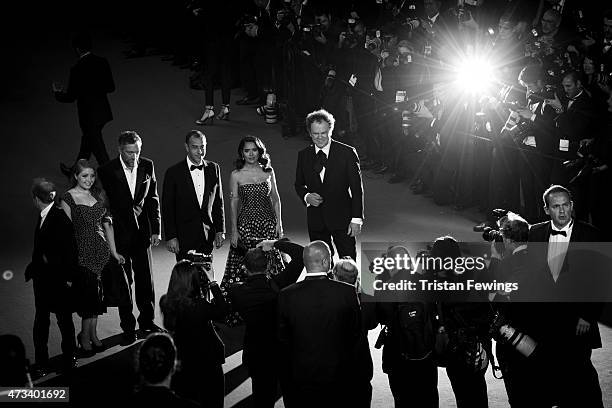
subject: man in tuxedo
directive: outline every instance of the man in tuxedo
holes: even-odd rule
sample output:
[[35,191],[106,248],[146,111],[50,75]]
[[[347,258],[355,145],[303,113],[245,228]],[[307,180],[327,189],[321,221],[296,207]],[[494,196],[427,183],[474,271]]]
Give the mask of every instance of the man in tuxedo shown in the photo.
[[299,197],[307,207],[307,219],[310,241],[322,240],[331,248],[333,242],[340,257],[349,256],[356,260],[356,236],[360,234],[363,222],[363,188],[358,156],[354,148],[331,139],[335,121],[333,115],[323,109],[310,113],[305,119],[313,144],[299,152],[296,171],[295,189]]
[[359,355],[361,351],[361,313],[357,295],[353,286],[327,278],[331,262],[331,251],[324,241],[315,241],[304,247],[303,258],[306,269],[306,276],[304,280],[289,286],[280,292],[278,300],[279,338],[281,346],[281,375],[286,381],[287,385],[283,391],[286,407],[339,406],[351,406],[351,393],[347,396],[347,389],[358,384],[359,374],[363,371],[359,365],[366,360]]
[[34,181],[32,192],[34,207],[40,212],[35,231],[32,259],[25,271],[25,281],[33,280],[35,303],[35,315],[33,333],[35,353],[35,363],[34,372],[37,377],[45,376],[50,370],[47,344],[49,335],[50,313],[55,313],[62,340],[62,369],[66,370],[75,366],[74,354],[76,346],[75,333],[72,317],[72,306],[70,300],[70,289],[77,270],[77,253],[72,224],[62,209],[55,204],[56,189],[53,183],[41,178]]
[[[602,346],[597,320],[601,311],[601,303],[571,303],[551,302],[543,305],[546,318],[542,323],[542,342],[549,352],[547,382],[546,390],[555,391],[550,405],[603,407],[602,396],[597,373],[591,361],[591,350]],[[569,190],[559,185],[553,185],[543,193],[544,209],[551,220],[534,225],[530,228],[528,249],[534,269],[534,273],[539,274],[539,279],[548,287],[540,286],[556,297],[568,284],[585,273],[588,263],[572,262],[572,269],[568,260],[572,254],[572,243],[600,241],[599,232],[589,224],[572,218],[573,204]]]
[[225,220],[222,185],[219,164],[204,159],[206,152],[206,137],[201,131],[192,130],[186,135],[185,142],[187,158],[169,168],[166,172],[163,186],[162,199],[162,211],[164,215],[164,234],[168,250],[176,255],[177,261],[185,258],[190,249],[199,253],[212,254],[213,246],[220,249],[225,239]]
[[[97,161],[101,166],[110,160],[103,140],[102,129],[106,123],[111,121],[113,117],[107,95],[115,90],[115,85],[108,61],[105,58],[91,54],[92,42],[90,36],[85,33],[79,33],[73,39],[72,44],[78,57],[78,62],[71,68],[67,90],[57,83],[53,83],[53,89],[55,97],[59,102],[69,103],[77,101],[79,123],[82,131],[81,145],[76,161],[83,158],[88,160],[93,152]],[[70,178],[70,167],[60,162],[60,171]]]
[[[246,280],[230,287],[229,294],[233,306],[247,324],[244,339],[243,363],[247,366],[252,379],[253,403],[256,407],[273,407],[277,398],[278,382],[278,352],[279,348],[277,332],[277,302],[279,291],[291,284],[295,283],[303,270],[302,246],[291,242],[286,239],[280,240],[265,240],[246,253],[244,264],[247,274]],[[274,248],[290,256],[291,261],[282,272],[274,276],[267,276],[267,269],[268,263],[265,253]]]
[[[98,169],[98,176],[107,195],[113,220],[117,250],[125,257],[125,269],[130,284],[134,282],[137,306],[139,311],[138,321],[140,329],[147,331],[158,331],[159,329],[154,323],[155,299],[151,264],[151,245],[156,246],[160,243],[161,223],[160,209],[156,178],[153,161],[141,156],[142,140],[135,131],[125,131],[120,134],[118,141],[119,156]],[[118,307],[123,331],[133,339],[136,322],[132,313],[132,304]]]

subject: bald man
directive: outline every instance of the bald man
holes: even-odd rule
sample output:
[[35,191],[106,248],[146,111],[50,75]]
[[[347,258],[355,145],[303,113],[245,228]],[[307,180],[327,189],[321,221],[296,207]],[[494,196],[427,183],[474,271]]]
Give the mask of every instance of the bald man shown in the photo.
[[357,295],[353,286],[342,282],[332,280],[328,278],[331,261],[331,252],[328,245],[322,241],[314,241],[304,248],[303,254],[306,276],[303,281],[291,285],[281,291],[278,302],[279,314],[279,334],[281,345],[282,360],[283,396],[287,407],[342,406],[349,404],[352,394],[349,389],[360,382],[357,373],[362,372],[357,364],[365,360],[359,355],[364,349],[359,348],[361,332],[361,314]]

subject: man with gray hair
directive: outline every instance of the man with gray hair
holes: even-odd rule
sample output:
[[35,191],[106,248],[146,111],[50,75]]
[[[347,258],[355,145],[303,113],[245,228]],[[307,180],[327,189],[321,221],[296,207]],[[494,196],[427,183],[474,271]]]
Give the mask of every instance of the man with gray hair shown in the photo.
[[[98,169],[98,176],[107,195],[113,220],[117,250],[126,257],[125,268],[129,285],[134,282],[137,307],[139,311],[138,323],[141,330],[148,331],[161,331],[154,323],[155,298],[152,274],[151,257],[151,245],[156,246],[160,243],[161,220],[160,208],[155,171],[153,161],[141,156],[142,140],[138,133],[130,130],[122,132],[118,139],[118,148],[119,156]],[[135,338],[135,321],[132,311],[132,303],[130,299],[119,307],[121,327],[126,334],[125,342],[133,342]]]
[[365,361],[360,355],[361,313],[355,289],[349,285],[328,278],[331,261],[331,251],[324,241],[313,241],[304,248],[303,254],[306,276],[303,281],[291,285],[280,292],[278,303],[279,329],[279,338],[281,345],[281,376],[286,382],[283,392],[286,407],[339,406],[348,405],[347,388],[358,384],[359,362]]

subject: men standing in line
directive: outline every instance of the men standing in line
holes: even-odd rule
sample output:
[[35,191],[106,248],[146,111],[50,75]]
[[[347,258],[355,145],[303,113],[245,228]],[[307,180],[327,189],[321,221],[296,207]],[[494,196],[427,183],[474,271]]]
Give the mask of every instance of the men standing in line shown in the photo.
[[320,240],[325,242],[333,252],[332,238],[339,257],[348,256],[356,260],[356,236],[360,234],[363,222],[363,188],[358,156],[354,148],[331,139],[335,121],[333,115],[323,109],[308,114],[306,124],[314,144],[300,151],[298,155],[295,184],[295,189],[300,199],[304,201],[307,207],[307,219],[310,241]]
[[[582,303],[563,303],[557,302],[544,305],[546,317],[542,331],[543,340],[550,351],[546,389],[554,394],[549,405],[603,407],[602,396],[597,373],[591,361],[592,350],[602,346],[597,320],[601,311],[601,304],[596,302]],[[537,273],[541,273],[540,279],[548,286],[553,294],[562,294],[564,288],[575,286],[574,281],[594,267],[593,257],[589,266],[586,262],[577,262],[580,258],[571,256],[572,243],[591,243],[599,241],[599,232],[589,224],[572,218],[573,204],[569,190],[559,185],[553,185],[543,193],[544,209],[551,220],[534,225],[530,228],[528,249]],[[544,247],[536,243],[547,243]]]
[[162,211],[164,215],[164,236],[168,250],[176,255],[177,261],[184,258],[191,249],[201,253],[212,254],[213,246],[220,249],[225,239],[225,220],[222,185],[219,165],[215,162],[204,160],[206,153],[206,137],[201,131],[192,130],[186,135],[185,142],[187,158],[174,165],[167,170],[165,175],[162,196]]
[[[140,156],[142,145],[142,138],[134,131],[125,131],[120,134],[118,141],[119,156],[98,169],[98,176],[108,197],[115,233],[117,250],[125,257],[125,269],[129,283],[134,282],[137,306],[139,311],[138,321],[140,329],[151,332],[160,330],[154,323],[155,299],[151,264],[151,245],[156,246],[160,243],[161,223],[160,207],[153,161]],[[131,340],[135,340],[135,322],[131,304],[119,307],[121,327]]]
[[[107,95],[115,90],[115,85],[108,61],[105,58],[91,54],[92,43],[91,38],[87,33],[79,33],[72,39],[72,44],[79,59],[77,63],[71,68],[68,86],[65,90],[60,84],[54,82],[52,88],[56,99],[60,102],[69,103],[77,101],[79,122],[82,132],[81,146],[76,160],[83,159],[89,160],[92,153],[96,156],[97,163],[101,165],[109,161],[109,157],[103,140],[102,129],[106,123],[111,121],[113,117]],[[65,176],[70,177],[70,167],[60,162],[60,169]]]
[[349,406],[359,401],[352,401],[354,394],[349,387],[357,385],[363,369],[360,365],[367,360],[358,353],[363,352],[362,344],[361,312],[354,286],[328,278],[331,262],[331,251],[324,241],[314,241],[305,247],[303,254],[306,276],[303,281],[291,285],[281,291],[278,298],[279,338],[281,346],[281,375],[287,385],[283,391],[284,400],[287,407],[324,407]]
[[33,205],[40,213],[36,226],[34,238],[34,247],[31,261],[25,269],[25,281],[32,279],[33,283],[35,303],[35,316],[33,334],[35,353],[35,363],[34,372],[37,377],[45,376],[50,370],[47,344],[49,335],[50,313],[55,313],[62,338],[61,346],[62,352],[62,369],[66,370],[75,367],[74,353],[76,348],[75,335],[70,298],[70,287],[75,277],[77,266],[76,244],[70,219],[66,215],[55,203],[56,189],[54,184],[44,179],[35,179],[32,188]]

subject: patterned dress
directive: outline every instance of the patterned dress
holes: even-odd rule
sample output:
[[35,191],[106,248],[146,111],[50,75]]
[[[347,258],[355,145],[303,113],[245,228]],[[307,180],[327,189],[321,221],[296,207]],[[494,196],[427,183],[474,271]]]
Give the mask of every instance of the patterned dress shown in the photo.
[[[254,248],[259,240],[266,239],[278,239],[276,230],[277,220],[270,196],[271,190],[271,180],[258,183],[243,184],[238,187],[238,193],[240,204],[237,225],[240,239],[246,248]],[[233,247],[230,248],[224,276],[220,287],[228,305],[231,308],[227,290],[230,285],[244,281],[246,274],[242,267],[244,256],[241,252]],[[268,259],[268,273],[276,275],[284,269],[284,265],[281,254],[277,249],[265,253]],[[230,311],[226,321],[230,327],[239,324],[243,321],[238,314]]]
[[99,200],[92,207],[84,204],[76,204],[71,194],[67,191],[62,198],[71,209],[71,215],[78,251],[78,263],[81,270],[77,284],[77,312],[83,317],[91,317],[106,313],[106,308],[103,304],[101,277],[102,272],[107,266],[111,257],[109,245],[106,241],[102,223],[110,221],[110,217],[107,213],[107,210]]

